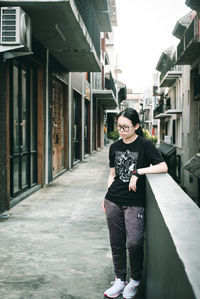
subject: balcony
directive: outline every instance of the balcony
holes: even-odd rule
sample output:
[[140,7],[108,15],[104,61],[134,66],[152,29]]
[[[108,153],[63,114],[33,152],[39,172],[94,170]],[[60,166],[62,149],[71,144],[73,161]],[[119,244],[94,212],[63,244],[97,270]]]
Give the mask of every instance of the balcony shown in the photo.
[[192,20],[192,21],[188,28],[185,31],[183,37],[177,47],[177,59],[176,64],[180,64],[186,65],[186,64],[190,65],[199,57],[200,45],[200,22],[197,16]]
[[96,18],[95,10],[91,8],[91,5],[89,1],[76,1],[72,0],[68,1],[64,0],[59,1],[55,0],[44,1],[42,0],[36,1],[23,0],[19,1],[9,0],[1,0],[0,2],[1,6],[19,6],[30,16],[32,24],[32,33],[35,39],[41,43],[44,47],[49,49],[50,53],[69,71],[80,72],[87,72],[85,71],[97,72],[101,71],[100,54],[100,33]]
[[111,71],[105,78],[105,89],[95,90],[93,90],[93,96],[101,102],[104,107],[105,110],[111,110],[116,108],[117,107],[116,94],[116,90],[115,83],[112,76],[112,75]]
[[198,11],[200,11],[200,4],[198,0],[186,0],[185,4],[191,8],[192,9]]
[[[180,77],[182,74],[182,66],[178,65],[175,65],[175,51],[173,46],[163,51],[163,52],[157,64],[156,69],[161,73],[160,76],[160,87],[170,87],[175,83],[176,79]],[[155,90],[154,93],[155,95]]]
[[164,112],[164,104],[163,99],[160,99],[159,103],[154,110],[154,117],[155,119],[157,115],[165,113]]
[[153,88],[153,96],[162,96],[164,93],[164,89],[161,88],[156,85],[154,85]]
[[200,101],[200,75],[198,74],[197,73],[195,77],[194,75],[193,86],[193,95],[192,97],[193,101]]
[[107,77],[105,77],[105,88],[108,90],[112,90],[116,98],[116,90],[115,83],[112,76],[112,75],[111,71]]
[[127,96],[127,92],[126,85],[125,87],[121,87],[118,93],[118,102],[120,106],[120,103],[126,100]]
[[160,85],[160,87],[171,87],[182,74],[182,68],[184,68],[180,65],[177,65],[173,67],[168,71],[167,72],[162,78]]
[[200,230],[199,209],[195,203],[191,199],[168,174],[147,175],[146,198],[146,228],[145,265],[145,273],[146,299],[159,299],[163,298],[178,299],[196,299],[200,298],[200,290],[199,286],[200,282],[199,276],[200,270],[199,247],[200,241]]

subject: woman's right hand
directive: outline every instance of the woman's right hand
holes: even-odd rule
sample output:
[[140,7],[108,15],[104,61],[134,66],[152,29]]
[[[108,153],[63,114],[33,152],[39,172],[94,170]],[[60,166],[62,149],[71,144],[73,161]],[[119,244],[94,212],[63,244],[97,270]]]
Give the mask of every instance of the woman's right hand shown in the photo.
[[104,203],[104,199],[102,202],[102,208],[104,212],[105,214],[106,212]]
[[129,183],[129,191],[134,190],[132,191],[136,192],[137,188],[136,184],[137,185],[138,176],[137,178],[135,175],[132,175],[132,176]]

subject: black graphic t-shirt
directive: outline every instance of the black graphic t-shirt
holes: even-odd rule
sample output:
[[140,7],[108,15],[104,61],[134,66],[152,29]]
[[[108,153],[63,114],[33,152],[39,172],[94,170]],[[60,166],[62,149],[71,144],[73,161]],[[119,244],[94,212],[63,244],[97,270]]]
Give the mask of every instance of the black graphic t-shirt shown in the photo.
[[143,137],[138,136],[136,140],[129,144],[124,143],[122,139],[115,142],[110,146],[109,157],[110,163],[110,167],[115,167],[115,171],[116,175],[114,180],[107,192],[105,198],[120,205],[137,206],[144,207],[145,201],[145,175],[140,176],[137,182],[137,191],[129,191],[129,183],[133,170],[150,166],[150,164],[155,165],[164,161],[162,157],[155,147],[151,141]]

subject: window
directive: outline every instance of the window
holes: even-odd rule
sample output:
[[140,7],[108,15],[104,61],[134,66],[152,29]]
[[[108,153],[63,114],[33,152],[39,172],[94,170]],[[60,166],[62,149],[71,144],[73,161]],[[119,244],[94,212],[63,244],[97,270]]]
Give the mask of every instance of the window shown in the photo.
[[176,144],[176,120],[173,120],[172,127],[173,135],[172,136],[172,140],[173,144]]

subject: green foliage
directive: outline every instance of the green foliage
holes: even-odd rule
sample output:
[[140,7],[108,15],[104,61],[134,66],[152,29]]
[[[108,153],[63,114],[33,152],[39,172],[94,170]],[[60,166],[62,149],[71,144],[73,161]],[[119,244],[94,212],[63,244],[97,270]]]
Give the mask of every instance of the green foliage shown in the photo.
[[149,139],[156,145],[158,138],[158,137],[154,135],[150,135],[149,131],[146,129],[147,130],[143,129],[143,131],[144,137]]
[[158,137],[154,135],[152,135],[150,139],[156,146],[157,140],[158,142]]
[[120,135],[119,134],[117,130],[118,129],[114,129],[113,131],[108,134],[108,138],[114,140],[114,141],[118,140]]

